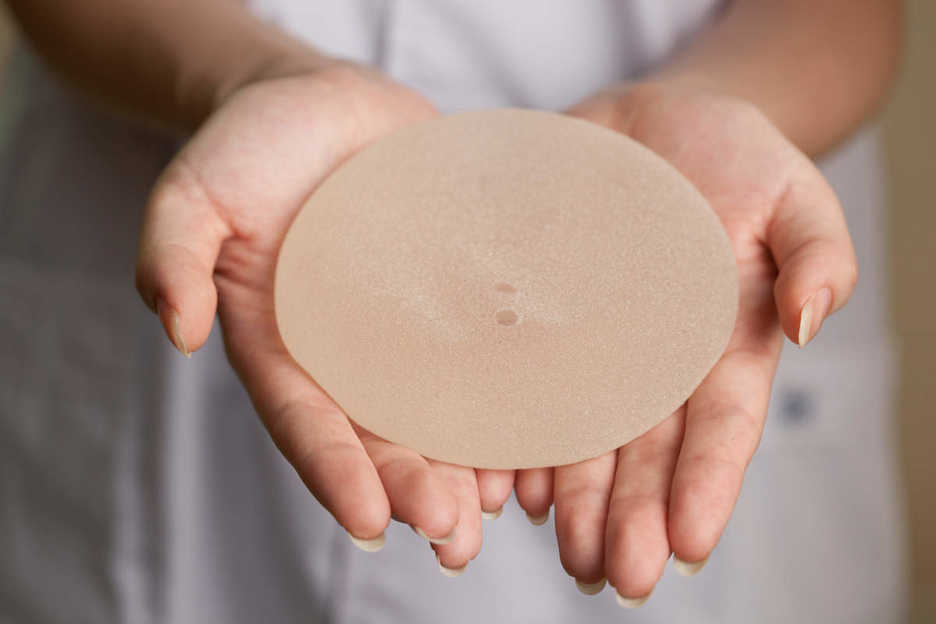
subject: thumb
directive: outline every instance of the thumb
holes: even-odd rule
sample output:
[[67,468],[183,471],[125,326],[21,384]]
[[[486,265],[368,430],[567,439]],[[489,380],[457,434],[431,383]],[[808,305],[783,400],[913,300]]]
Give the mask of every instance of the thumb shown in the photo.
[[815,337],[825,318],[845,304],[853,292],[858,275],[855,255],[841,207],[833,191],[818,169],[803,155],[802,160],[776,207],[767,229],[767,243],[780,270],[773,290],[783,330],[790,339],[801,347]]
[[214,266],[222,243],[230,235],[230,231],[196,177],[181,161],[175,161],[158,180],[148,202],[139,246],[136,271],[136,287],[147,306],[157,314],[169,338],[178,350],[187,357],[207,341],[217,306],[217,293],[213,279]]

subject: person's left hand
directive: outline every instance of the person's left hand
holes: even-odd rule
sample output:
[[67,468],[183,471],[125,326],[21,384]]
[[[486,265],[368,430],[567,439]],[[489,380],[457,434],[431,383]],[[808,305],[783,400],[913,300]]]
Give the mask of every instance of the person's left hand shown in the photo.
[[689,576],[701,569],[722,534],[738,496],[746,468],[760,441],[772,382],[782,344],[782,332],[802,347],[815,335],[826,317],[845,304],[857,280],[856,260],[839,203],[818,169],[756,108],[744,100],[681,90],[659,84],[609,90],[587,100],[567,112],[625,133],[661,155],[697,186],[717,213],[732,242],[739,272],[740,300],[736,326],[725,354],[679,411],[642,436],[614,452],[575,465],[519,472],[515,484],[518,501],[535,523],[540,523],[554,499],[557,534],[562,564],[584,593],[598,593],[606,579],[617,591],[621,606],[639,606],[652,592],[671,553],[675,554],[677,570]]

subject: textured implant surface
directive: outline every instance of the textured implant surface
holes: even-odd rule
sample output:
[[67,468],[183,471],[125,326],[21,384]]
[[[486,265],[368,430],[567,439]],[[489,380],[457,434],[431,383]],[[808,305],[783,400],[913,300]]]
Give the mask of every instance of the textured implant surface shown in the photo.
[[723,352],[734,324],[738,296],[736,271],[730,244],[718,220],[700,193],[668,164],[638,143],[596,125],[551,113],[513,110],[463,113],[411,127],[373,144],[349,160],[320,185],[296,218],[281,249],[276,278],[276,314],[282,338],[295,359],[357,423],[376,434],[433,458],[474,467],[515,468],[560,465],[586,459],[628,443],[668,416],[686,400]]

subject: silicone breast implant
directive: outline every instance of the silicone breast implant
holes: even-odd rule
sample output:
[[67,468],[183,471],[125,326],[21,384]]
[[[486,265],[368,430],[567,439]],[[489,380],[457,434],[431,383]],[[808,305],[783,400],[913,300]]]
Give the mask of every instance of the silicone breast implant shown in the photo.
[[732,249],[717,217],[693,185],[650,150],[608,129],[557,114],[509,109],[463,113],[408,127],[371,145],[347,161],[319,186],[295,219],[281,250],[276,276],[276,316],[282,338],[293,357],[358,424],[380,436],[436,459],[477,467],[514,468],[561,465],[592,457],[627,443],[672,413],[693,391],[723,352],[735,322],[738,288]]

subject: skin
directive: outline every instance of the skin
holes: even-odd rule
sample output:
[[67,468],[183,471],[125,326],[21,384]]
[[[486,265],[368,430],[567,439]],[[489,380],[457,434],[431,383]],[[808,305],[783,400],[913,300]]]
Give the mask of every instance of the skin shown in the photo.
[[370,69],[328,57],[260,21],[231,0],[166,0],[154,3],[147,0],[7,0],[19,25],[48,63],[66,79],[117,110],[166,127],[195,133],[157,182],[148,201],[138,257],[137,288],[148,307],[157,314],[173,344],[187,357],[206,342],[216,311],[221,322],[227,353],[273,439],[314,495],[352,536],[365,540],[380,539],[391,518],[410,524],[440,544],[432,544],[441,565],[457,571],[478,554],[481,544],[481,511],[498,512],[512,492],[514,471],[475,470],[432,461],[353,426],[326,394],[296,365],[283,346],[273,318],[272,278],[276,255],[286,229],[307,196],[331,170],[364,145],[397,128],[439,114],[427,100]]
[[[459,569],[479,552],[481,544],[481,510],[498,510],[512,492],[512,472],[480,471],[427,460],[407,448],[385,441],[353,425],[291,357],[279,337],[273,309],[273,277],[278,249],[293,218],[305,199],[328,173],[362,146],[397,127],[437,115],[430,102],[375,73],[349,64],[337,64],[325,70],[257,83],[236,92],[200,129],[159,179],[147,208],[138,263],[138,285],[143,298],[155,307],[172,338],[198,347],[208,336],[216,306],[224,334],[227,353],[273,439],[313,493],[351,535],[368,540],[381,535],[392,517],[418,528],[431,538],[455,537],[449,544],[434,545],[443,566]],[[297,142],[296,136],[315,138]]]
[[[764,423],[771,384],[782,344],[781,322],[792,340],[798,339],[800,313],[807,300],[825,286],[832,289],[831,307],[820,311],[817,322],[844,304],[854,285],[857,274],[853,252],[839,204],[815,166],[756,109],[742,100],[678,91],[666,86],[643,87],[623,95],[605,94],[575,107],[570,113],[594,120],[607,120],[605,108],[627,100],[631,113],[614,119],[613,126],[663,155],[696,185],[708,199],[730,235],[739,269],[740,295],[738,322],[725,354],[682,409],[643,436],[607,456],[554,470],[556,527],[562,562],[569,574],[587,583],[605,577],[625,597],[641,597],[651,593],[671,552],[685,562],[706,560],[723,530],[738,495],[745,470],[757,446]],[[518,500],[526,507],[529,494],[519,492],[522,474],[518,478]]]
[[898,48],[900,2],[750,2],[736,2],[709,32],[675,60],[639,84],[615,86],[571,108],[568,113],[613,128],[645,144],[669,161],[700,189],[719,216],[733,244],[741,287],[738,322],[725,354],[684,406],[667,420],[614,453],[571,466],[517,473],[517,500],[531,514],[542,514],[553,500],[561,564],[571,576],[587,584],[606,579],[624,598],[643,598],[652,592],[670,555],[698,570],[710,555],[725,528],[763,430],[771,386],[784,336],[803,346],[816,335],[824,319],[845,304],[857,281],[857,266],[841,208],[833,192],[809,158],[833,147],[875,109],[894,71]]
[[257,20],[230,1],[7,0],[26,35],[63,76],[109,104],[150,121],[195,133],[158,181],[148,202],[138,258],[137,285],[144,302],[158,315],[171,341],[186,355],[205,344],[216,311],[220,318],[228,355],[273,439],[315,496],[354,537],[379,538],[392,516],[438,539],[456,533],[449,543],[432,545],[445,568],[459,569],[478,553],[481,543],[481,510],[498,511],[515,487],[518,501],[531,517],[542,517],[554,503],[561,562],[569,574],[586,583],[606,577],[622,597],[649,595],[671,552],[686,562],[704,561],[722,533],[760,436],[783,333],[797,342],[805,304],[815,302],[805,338],[813,337],[826,316],[845,304],[857,277],[854,256],[837,199],[807,156],[830,149],[874,109],[889,81],[897,51],[899,2],[880,0],[737,0],[690,48],[638,85],[613,85],[567,112],[624,132],[661,154],[699,187],[722,219],[734,246],[741,282],[739,321],[726,354],[683,408],[648,433],[611,454],[572,466],[520,472],[472,470],[431,461],[356,428],[286,353],[273,318],[272,276],[277,251],[289,224],[305,198],[330,171],[364,145],[397,128],[438,114],[427,100],[368,69],[330,59]]

